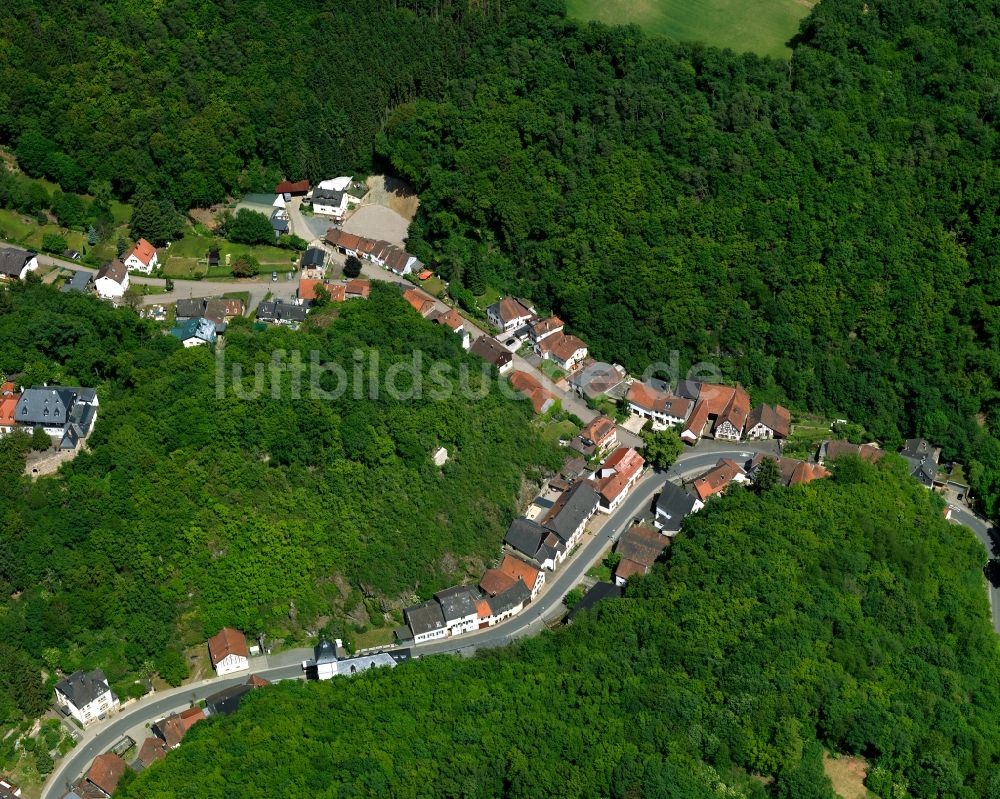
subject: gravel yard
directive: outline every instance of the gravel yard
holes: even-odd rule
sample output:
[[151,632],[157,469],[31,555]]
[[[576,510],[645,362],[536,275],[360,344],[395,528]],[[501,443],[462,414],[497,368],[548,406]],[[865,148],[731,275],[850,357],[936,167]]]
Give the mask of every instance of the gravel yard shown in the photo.
[[399,246],[404,246],[409,223],[407,219],[389,208],[381,205],[369,204],[357,209],[343,224],[344,231],[375,240],[383,240]]

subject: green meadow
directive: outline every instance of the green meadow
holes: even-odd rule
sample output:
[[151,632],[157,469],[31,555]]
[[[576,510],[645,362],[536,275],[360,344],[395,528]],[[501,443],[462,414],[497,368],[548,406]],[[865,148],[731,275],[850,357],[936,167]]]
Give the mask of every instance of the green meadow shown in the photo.
[[761,55],[787,58],[791,54],[786,42],[798,31],[799,23],[815,3],[811,0],[567,0],[568,16],[583,21],[598,21],[611,25],[633,23],[650,33],[662,35],[679,42],[701,41],[713,46],[730,48],[738,52],[754,52]]

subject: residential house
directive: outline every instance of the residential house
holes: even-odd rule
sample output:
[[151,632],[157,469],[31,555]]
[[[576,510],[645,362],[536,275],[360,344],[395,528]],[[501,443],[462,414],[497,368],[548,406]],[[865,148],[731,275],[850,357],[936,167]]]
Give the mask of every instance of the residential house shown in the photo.
[[695,402],[694,408],[689,417],[686,424],[680,434],[681,439],[685,442],[694,445],[704,435],[706,427],[709,421],[710,404],[704,400],[699,400]]
[[22,795],[21,788],[5,779],[0,777],[0,799],[19,799]]
[[[713,434],[716,439],[740,441],[750,410],[749,394],[739,385],[734,387],[717,384],[701,383],[689,380],[680,380],[677,387],[677,394],[695,401],[699,419],[703,414],[707,416],[706,421],[714,421]],[[693,424],[682,433],[682,439],[692,443],[697,439],[693,437],[698,426]],[[705,407],[699,410],[696,405],[705,403]]]
[[99,297],[106,299],[122,299],[130,284],[127,267],[118,259],[106,263],[99,269],[94,285]]
[[597,582],[586,592],[584,596],[567,615],[565,623],[572,624],[574,620],[580,613],[590,611],[598,604],[610,599],[621,598],[624,592],[623,588],[612,583],[604,582]]
[[21,397],[20,393],[15,393],[0,395],[0,435],[5,435],[13,431],[16,425],[16,416],[17,404]]
[[598,510],[603,513],[611,513],[623,502],[628,493],[642,475],[645,462],[641,455],[634,448],[618,447],[601,465],[595,474],[593,480],[599,496]]
[[308,193],[310,186],[308,179],[293,182],[285,180],[276,185],[274,194],[281,195],[287,194],[291,196],[303,196]]
[[556,534],[567,552],[571,551],[582,535],[588,522],[597,511],[600,498],[592,483],[585,480],[578,480],[566,491],[561,494],[553,507],[542,520],[542,526]]
[[521,300],[511,297],[505,297],[487,308],[487,318],[492,325],[505,332],[512,332],[534,320],[536,312],[528,304]]
[[203,315],[205,307],[205,300],[200,298],[180,299],[176,302],[175,309],[175,321],[180,322],[193,318],[199,317]]
[[243,315],[245,308],[243,300],[238,298],[215,297],[207,299],[204,304],[204,309],[201,315],[215,324],[217,333],[223,333],[232,319]]
[[766,439],[786,439],[790,431],[790,414],[787,409],[779,405],[761,404],[752,410],[747,420],[745,437],[749,440]]
[[831,473],[820,464],[814,464],[801,460],[782,457],[775,457],[758,452],[751,461],[749,471],[750,477],[755,478],[761,463],[767,459],[774,460],[778,466],[780,476],[779,480],[782,485],[787,486],[809,483],[816,479],[820,479],[831,476]]
[[663,486],[654,504],[654,525],[662,534],[672,537],[679,532],[683,519],[688,515],[696,512],[704,507],[703,501],[690,493],[668,481]]
[[332,228],[327,231],[325,240],[343,254],[347,256],[353,256],[358,257],[362,240],[359,236]]
[[448,636],[449,632],[443,614],[441,606],[437,601],[432,599],[409,608],[404,609],[404,618],[412,633],[414,643],[418,643]]
[[512,617],[521,611],[525,605],[529,603],[531,598],[529,589],[519,580],[502,592],[477,602],[477,613],[479,620],[479,627],[482,628],[496,625]]
[[665,392],[647,383],[635,381],[629,387],[626,393],[626,399],[631,413],[650,420],[654,430],[682,424],[688,418],[692,405],[689,399]]
[[225,627],[207,641],[211,662],[218,676],[249,669],[249,652],[245,635],[241,632],[233,628]]
[[554,315],[535,321],[529,328],[529,334],[533,344],[537,344],[547,338],[556,334],[562,333],[564,328],[564,322]]
[[538,565],[533,565],[509,553],[504,555],[500,565],[499,570],[513,579],[522,581],[529,590],[531,599],[535,598],[545,583],[545,573]]
[[206,709],[210,715],[230,715],[238,709],[243,697],[248,693],[253,690],[253,686],[247,683],[232,686],[210,695],[205,699]]
[[530,401],[535,412],[539,414],[548,412],[558,401],[556,395],[542,387],[538,380],[528,373],[519,370],[511,371],[510,378],[511,386],[526,397]]
[[630,528],[623,532],[614,550],[621,556],[614,572],[615,585],[624,586],[630,577],[647,574],[654,563],[668,545],[670,539],[649,528],[636,526]]
[[29,272],[36,271],[39,265],[36,252],[10,246],[1,246],[0,251],[0,279],[7,280],[23,280]]
[[376,240],[372,245],[367,255],[368,259],[377,265],[385,267],[387,258],[390,253],[396,249],[392,244],[383,240]]
[[713,433],[715,438],[724,440],[737,441],[741,439],[750,408],[749,395],[741,386],[736,386],[732,391],[731,397],[717,418]]
[[365,279],[356,279],[348,280],[345,289],[345,293],[346,299],[368,299],[370,291],[370,282]]
[[404,299],[422,316],[427,317],[435,308],[435,301],[419,290],[414,288],[410,288],[403,292]]
[[584,398],[595,399],[616,391],[626,379],[627,375],[624,369],[620,365],[585,361],[580,368],[573,372],[568,379],[570,388],[579,396]]
[[149,242],[141,237],[134,245],[123,260],[124,264],[129,271],[138,271],[146,274],[150,274],[159,266],[156,248]]
[[217,339],[216,327],[215,323],[203,317],[195,317],[181,323],[170,330],[170,334],[179,340],[185,348],[203,345],[214,345]]
[[601,457],[618,446],[617,425],[613,420],[603,415],[594,419],[583,428],[576,438],[570,443],[571,447],[588,458],[595,457]]
[[167,749],[165,742],[160,737],[150,736],[144,740],[139,749],[136,759],[137,763],[144,768],[148,768],[153,763],[166,757]]
[[281,324],[297,324],[305,321],[307,314],[307,308],[293,303],[286,303],[279,300],[261,302],[255,318],[259,321]]
[[819,447],[818,460],[822,465],[825,461],[848,455],[853,455],[871,463],[876,463],[886,453],[875,444],[867,444],[857,445],[845,440],[824,440]]
[[89,290],[94,276],[91,273],[82,271],[74,271],[71,276],[60,289],[62,293],[78,292],[85,293]]
[[106,677],[100,668],[90,672],[78,671],[58,682],[55,687],[55,697],[57,705],[67,714],[72,716],[85,726],[104,716],[118,712],[119,700],[111,691]]
[[947,479],[938,479],[938,463],[940,455],[940,448],[934,448],[925,438],[907,439],[900,454],[909,466],[911,475],[926,487],[932,489],[936,486],[943,487]]
[[177,748],[181,743],[186,733],[194,724],[206,719],[204,711],[199,707],[193,707],[178,713],[173,713],[153,724],[152,731],[165,742],[165,746],[169,750]]
[[455,309],[449,309],[446,311],[433,311],[427,317],[438,324],[449,327],[456,334],[461,336],[462,348],[468,350],[471,346],[471,337],[469,333],[465,328],[466,324],[466,320]]
[[118,755],[111,753],[105,753],[97,756],[94,760],[85,781],[99,790],[101,795],[109,798],[117,788],[119,783],[127,768],[125,761]]
[[730,459],[719,459],[718,464],[710,470],[693,481],[693,486],[699,498],[703,502],[711,496],[723,493],[732,482],[741,483],[747,481],[747,474],[738,464]]
[[290,226],[287,211],[280,209],[275,209],[270,216],[270,222],[276,239],[283,235],[288,235],[290,232]]
[[297,297],[300,304],[307,306],[315,304],[318,296],[317,291],[322,286],[330,296],[330,300],[334,300],[335,293],[341,300],[340,294],[345,294],[345,288],[341,285],[339,286],[340,290],[336,290],[339,284],[330,285],[327,281],[320,279],[304,279],[300,279],[297,291]]
[[540,564],[542,568],[553,570],[566,558],[566,548],[557,536],[534,521],[523,518],[516,518],[512,522],[507,531],[504,542],[513,549]]
[[338,664],[337,647],[326,638],[322,638],[314,648],[314,658],[303,662],[302,666],[307,679],[328,680],[338,674]]
[[467,586],[457,586],[437,592],[434,596],[441,607],[447,630],[450,635],[457,635],[478,629],[478,615],[476,603],[480,597],[475,591]]
[[40,427],[50,436],[60,438],[59,448],[63,450],[75,449],[80,439],[85,438],[96,420],[99,403],[94,389],[78,387],[43,386],[26,389],[20,396],[15,412],[15,423],[33,429]]
[[336,220],[343,220],[351,203],[357,204],[358,198],[353,197],[344,189],[337,189],[325,187],[323,182],[313,191],[311,200],[313,213],[322,216],[329,216]]
[[384,267],[398,275],[403,276],[410,274],[423,268],[423,264],[414,256],[396,247],[391,247],[388,253],[386,253],[383,259]]
[[486,570],[480,578],[479,587],[485,594],[491,597],[502,593],[514,586],[517,581],[514,577],[502,571],[498,568],[491,568]]
[[313,247],[306,250],[301,259],[301,267],[303,270],[310,269],[316,269],[321,270],[324,268],[326,259],[326,251],[320,248]]
[[537,354],[544,360],[551,360],[564,371],[572,371],[587,357],[588,351],[586,344],[580,339],[574,336],[558,332],[540,339],[534,347]]
[[513,358],[512,354],[495,339],[486,335],[482,335],[470,346],[470,352],[493,364],[502,374],[512,368]]

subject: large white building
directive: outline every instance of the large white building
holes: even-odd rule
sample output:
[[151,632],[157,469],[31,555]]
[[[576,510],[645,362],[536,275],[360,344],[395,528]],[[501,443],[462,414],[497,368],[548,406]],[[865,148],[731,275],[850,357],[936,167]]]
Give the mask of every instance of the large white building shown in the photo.
[[152,244],[143,238],[140,238],[126,256],[123,261],[126,267],[130,271],[137,271],[149,274],[153,272],[159,264],[156,249]]
[[85,726],[104,716],[118,712],[119,700],[111,691],[106,677],[100,668],[90,672],[78,671],[56,684],[55,693],[57,704]]
[[121,260],[115,260],[104,264],[98,272],[94,285],[98,295],[102,298],[115,300],[123,298],[130,284],[129,280],[128,269]]
[[212,664],[218,676],[249,669],[249,653],[245,636],[240,631],[226,627],[207,641]]

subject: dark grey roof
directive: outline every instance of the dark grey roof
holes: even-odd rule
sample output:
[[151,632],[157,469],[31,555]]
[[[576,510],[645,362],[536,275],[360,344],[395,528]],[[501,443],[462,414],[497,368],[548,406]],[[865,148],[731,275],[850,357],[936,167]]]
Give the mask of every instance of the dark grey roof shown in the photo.
[[404,609],[404,616],[414,635],[418,635],[445,628],[445,621],[440,604],[435,600],[429,600],[415,606]]
[[72,291],[78,291],[83,292],[87,290],[92,280],[92,274],[82,271],[75,271],[70,279],[62,286],[61,291],[65,293]]
[[312,198],[312,202],[315,206],[318,200],[322,205],[330,205],[339,206],[346,191],[342,190],[338,190],[319,188],[313,190]]
[[589,610],[600,602],[608,599],[619,598],[623,596],[624,592],[623,588],[607,582],[597,582],[584,596],[570,612],[567,617],[567,623],[571,623],[577,614],[583,611]]
[[932,486],[937,477],[938,465],[937,461],[938,452],[926,439],[921,438],[917,439],[908,439],[900,455],[906,460],[910,467],[911,475],[924,485],[928,487]]
[[545,526],[566,542],[584,520],[590,517],[598,506],[599,496],[590,482],[581,480],[573,485],[565,494],[565,498],[560,500],[561,504],[555,516],[547,522]]
[[205,307],[205,299],[179,299],[176,304],[175,318],[179,321],[201,316]]
[[303,306],[296,305],[279,301],[267,301],[260,304],[257,313],[257,319],[268,321],[282,321],[301,322],[305,320],[307,315],[307,309]]
[[90,672],[78,671],[57,683],[56,689],[70,700],[75,707],[81,708],[89,704],[109,690],[107,679],[101,668]]
[[37,253],[19,248],[8,246],[0,247],[0,275],[5,275],[11,277],[18,278],[25,265],[33,258],[37,256]]
[[302,255],[302,267],[321,267],[325,264],[326,251],[318,248],[310,248]]
[[16,406],[15,419],[20,424],[43,424],[50,427],[62,427],[70,421],[70,412],[76,400],[76,391],[70,388],[60,387],[32,387],[24,391]]
[[471,346],[470,351],[493,364],[499,368],[511,362],[513,358],[512,354],[495,339],[489,336],[483,335],[478,338]]
[[666,482],[656,500],[655,507],[658,522],[668,531],[675,532],[679,530],[684,517],[691,513],[697,500],[694,496],[671,482]]
[[684,379],[680,379],[677,384],[677,387],[674,393],[678,396],[694,401],[698,400],[700,396],[701,386],[701,382]]
[[337,662],[336,650],[333,644],[328,640],[324,638],[314,647],[314,658],[316,665],[333,663]]
[[533,521],[521,517],[515,519],[509,527],[504,540],[506,544],[518,551],[532,558],[536,557],[546,533],[545,529]]
[[241,684],[240,685],[232,686],[209,696],[205,699],[207,708],[214,714],[220,714],[229,715],[237,710],[243,697],[248,693],[253,690],[252,686]]
[[398,663],[404,662],[412,659],[412,651],[408,648],[402,648],[388,651],[389,656]]
[[448,622],[477,614],[476,603],[478,596],[469,586],[459,586],[446,589],[436,593],[435,597],[441,606],[444,619]]
[[278,211],[275,211],[270,218],[271,226],[276,232],[285,233],[289,231],[289,223],[287,218],[280,217]]
[[487,599],[491,612],[494,616],[510,611],[530,601],[531,597],[530,589],[519,579],[512,587],[501,593]]
[[910,439],[906,440],[905,445],[900,454],[905,458],[910,458],[921,459],[925,457],[933,457],[934,451],[929,441],[921,437],[916,439]]

